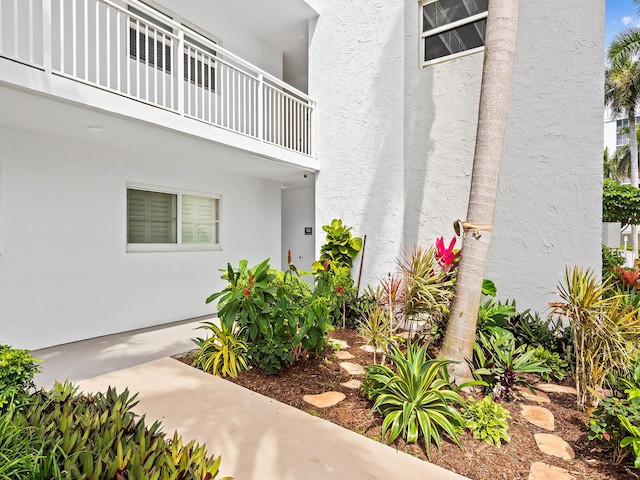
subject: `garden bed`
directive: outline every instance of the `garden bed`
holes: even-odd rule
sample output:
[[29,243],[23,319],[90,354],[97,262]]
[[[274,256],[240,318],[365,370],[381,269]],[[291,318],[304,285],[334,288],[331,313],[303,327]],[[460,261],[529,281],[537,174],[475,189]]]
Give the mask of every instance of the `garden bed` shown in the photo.
[[[511,437],[511,442],[498,448],[464,434],[459,437],[463,448],[459,449],[453,442],[444,440],[441,451],[431,448],[431,462],[474,480],[489,478],[510,480],[527,479],[531,464],[539,461],[566,469],[575,479],[603,480],[640,478],[637,474],[624,467],[611,464],[611,452],[606,443],[587,440],[588,429],[586,416],[576,410],[576,397],[571,394],[548,393],[551,403],[542,405],[553,413],[555,418],[555,434],[567,441],[575,451],[575,460],[567,461],[542,453],[538,448],[534,439],[534,433],[550,433],[545,430],[527,422],[520,414],[522,401],[504,402],[503,406],[511,413],[509,433]],[[372,403],[361,395],[360,391],[349,389],[340,385],[354,378],[342,369],[333,349],[326,347],[319,356],[300,361],[283,369],[279,375],[267,375],[257,368],[242,372],[237,378],[228,380],[249,389],[379,441],[381,437],[382,417],[371,410]],[[373,356],[360,348],[364,343],[355,331],[348,329],[337,329],[329,334],[332,338],[344,340],[350,345],[349,352],[355,356],[350,362],[365,365],[372,363]],[[320,409],[305,402],[302,396],[319,394],[328,391],[337,391],[346,394],[346,399],[332,407]],[[423,444],[406,444],[401,438],[390,445],[427,461],[427,456]],[[189,363],[189,359],[179,355],[180,360]]]

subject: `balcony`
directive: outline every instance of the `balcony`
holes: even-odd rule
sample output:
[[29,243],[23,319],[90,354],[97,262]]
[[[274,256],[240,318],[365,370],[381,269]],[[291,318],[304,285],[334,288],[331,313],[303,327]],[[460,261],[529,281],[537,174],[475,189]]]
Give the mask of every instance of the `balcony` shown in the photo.
[[0,0],[0,56],[34,68],[49,75],[65,78],[107,91],[145,104],[309,157],[313,156],[312,126],[314,103],[307,95],[228,51],[212,40],[136,0],[114,2],[107,0]]

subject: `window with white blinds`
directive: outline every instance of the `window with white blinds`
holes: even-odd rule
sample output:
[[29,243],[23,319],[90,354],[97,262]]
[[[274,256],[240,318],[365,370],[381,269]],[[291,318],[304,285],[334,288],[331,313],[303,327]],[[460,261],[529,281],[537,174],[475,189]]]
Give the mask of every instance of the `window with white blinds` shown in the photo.
[[129,186],[127,190],[127,243],[129,251],[139,251],[155,250],[165,250],[180,249],[182,245],[187,249],[197,249],[201,247],[218,247],[220,243],[219,196],[205,196],[148,190]]
[[182,243],[187,244],[215,244],[219,243],[218,232],[218,200],[214,198],[186,195],[182,195],[182,219],[181,223]]

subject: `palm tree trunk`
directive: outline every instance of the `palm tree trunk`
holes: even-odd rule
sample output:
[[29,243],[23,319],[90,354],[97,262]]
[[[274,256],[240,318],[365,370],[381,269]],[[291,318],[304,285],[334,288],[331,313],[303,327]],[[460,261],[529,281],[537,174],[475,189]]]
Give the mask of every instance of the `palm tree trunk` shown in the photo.
[[479,112],[471,185],[462,251],[457,278],[455,295],[440,357],[458,362],[450,365],[451,380],[459,384],[471,379],[471,373],[465,360],[472,357],[482,282],[487,262],[499,182],[500,166],[503,148],[516,37],[518,6],[518,0],[489,0]]
[[[630,184],[637,188],[639,183],[638,166],[638,153],[635,116],[635,109],[630,109],[629,114],[630,162]],[[638,255],[638,225],[632,225],[632,237],[633,259],[634,265]]]

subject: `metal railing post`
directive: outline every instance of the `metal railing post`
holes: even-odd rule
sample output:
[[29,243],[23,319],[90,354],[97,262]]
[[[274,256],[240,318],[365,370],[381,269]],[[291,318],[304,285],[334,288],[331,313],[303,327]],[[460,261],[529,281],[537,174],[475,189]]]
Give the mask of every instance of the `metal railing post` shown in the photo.
[[42,35],[43,43],[43,64],[44,70],[48,73],[52,73],[52,45],[53,41],[51,32],[52,32],[51,0],[43,0],[42,7],[43,18],[42,19],[43,23],[42,27],[43,37]]
[[184,32],[181,28],[177,31],[178,39],[178,43],[175,55],[176,64],[176,72],[177,94],[178,98],[177,105],[178,114],[185,116],[185,110],[184,97],[185,87],[188,88],[188,85],[185,86],[184,75],[185,77],[184,64],[185,47]]

